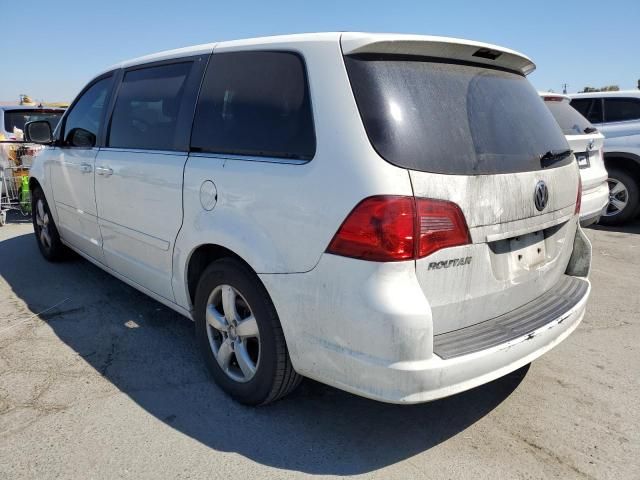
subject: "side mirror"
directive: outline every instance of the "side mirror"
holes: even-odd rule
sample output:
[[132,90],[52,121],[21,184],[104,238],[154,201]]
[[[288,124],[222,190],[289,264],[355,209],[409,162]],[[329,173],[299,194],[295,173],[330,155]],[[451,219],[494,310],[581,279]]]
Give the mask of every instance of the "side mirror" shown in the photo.
[[67,142],[66,142],[69,146],[85,148],[93,148],[96,144],[96,136],[91,132],[85,129],[81,128],[73,128],[67,135]]
[[53,141],[53,137],[51,127],[48,121],[42,120],[27,122],[24,127],[24,137],[25,141],[40,144],[49,144]]

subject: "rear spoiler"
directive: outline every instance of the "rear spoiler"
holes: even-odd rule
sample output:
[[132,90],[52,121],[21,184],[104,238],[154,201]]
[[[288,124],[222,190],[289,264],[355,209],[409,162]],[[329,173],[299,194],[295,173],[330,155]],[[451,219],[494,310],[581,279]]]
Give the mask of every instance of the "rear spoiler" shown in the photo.
[[343,55],[372,54],[410,55],[449,59],[497,67],[519,72],[524,75],[528,75],[536,69],[535,65],[528,57],[515,51],[494,45],[454,38],[431,36],[380,34],[354,33],[343,33],[340,39]]

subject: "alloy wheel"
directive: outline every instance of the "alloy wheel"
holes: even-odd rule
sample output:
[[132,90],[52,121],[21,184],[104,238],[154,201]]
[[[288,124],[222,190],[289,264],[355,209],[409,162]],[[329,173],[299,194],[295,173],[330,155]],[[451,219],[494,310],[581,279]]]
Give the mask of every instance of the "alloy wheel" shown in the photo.
[[258,325],[249,304],[239,291],[233,287],[225,284],[217,287],[213,290],[208,299],[205,313],[207,333],[210,347],[220,367],[228,377],[237,382],[244,383],[250,381],[254,376],[259,366],[261,349]]
[[52,243],[50,233],[49,231],[50,219],[49,215],[45,208],[43,199],[39,198],[36,205],[36,224],[38,229],[37,234],[38,238],[42,245],[46,250],[50,250]]
[[629,193],[625,185],[620,181],[614,178],[608,178],[609,192],[609,203],[603,215],[608,217],[618,215],[627,207],[629,200]]

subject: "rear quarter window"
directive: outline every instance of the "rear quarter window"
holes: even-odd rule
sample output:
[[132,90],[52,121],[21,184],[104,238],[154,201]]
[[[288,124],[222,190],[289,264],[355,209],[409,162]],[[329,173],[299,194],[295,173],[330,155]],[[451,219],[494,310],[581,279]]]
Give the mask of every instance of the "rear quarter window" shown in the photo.
[[214,153],[309,160],[315,155],[316,144],[308,83],[304,62],[300,56],[292,52],[268,51],[214,53],[208,66],[197,107],[191,142],[191,150]]
[[[346,66],[361,116],[371,143],[379,154],[391,163],[404,168],[436,173],[469,175],[507,173],[539,170],[541,166],[540,156],[550,151],[564,151],[568,149],[566,141],[554,118],[525,77],[518,74],[470,64],[455,64],[416,57],[370,56],[345,57]],[[554,163],[554,168],[571,162],[569,155],[564,161]]]
[[574,108],[591,123],[603,123],[602,99],[598,98],[579,98],[577,99],[572,99],[570,103],[573,108]]

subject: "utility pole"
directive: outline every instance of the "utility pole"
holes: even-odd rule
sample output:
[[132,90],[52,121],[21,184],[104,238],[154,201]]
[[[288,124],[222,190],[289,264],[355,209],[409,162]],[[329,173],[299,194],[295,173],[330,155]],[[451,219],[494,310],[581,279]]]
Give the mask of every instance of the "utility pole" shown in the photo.
[[565,83],[563,85],[563,94],[567,94],[567,89],[568,85],[569,84]]

